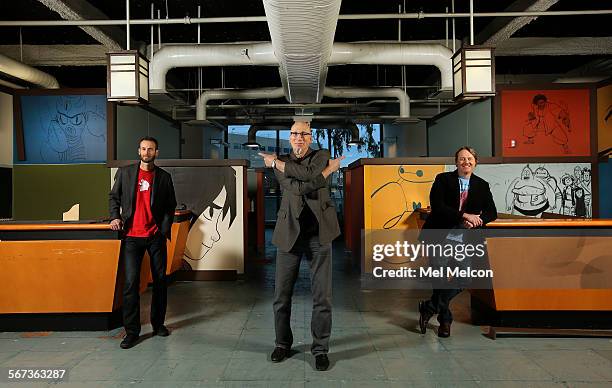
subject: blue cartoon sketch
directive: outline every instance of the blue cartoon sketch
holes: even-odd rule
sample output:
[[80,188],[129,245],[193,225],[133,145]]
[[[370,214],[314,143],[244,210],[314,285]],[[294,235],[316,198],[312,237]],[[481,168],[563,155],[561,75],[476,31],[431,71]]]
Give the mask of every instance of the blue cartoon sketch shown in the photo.
[[52,114],[47,130],[46,139],[41,143],[40,154],[43,161],[53,163],[64,163],[83,162],[92,158],[88,155],[88,146],[105,144],[106,126],[105,112],[99,107],[95,110],[88,110],[87,101],[84,96],[67,96],[58,96],[55,105],[56,110]]

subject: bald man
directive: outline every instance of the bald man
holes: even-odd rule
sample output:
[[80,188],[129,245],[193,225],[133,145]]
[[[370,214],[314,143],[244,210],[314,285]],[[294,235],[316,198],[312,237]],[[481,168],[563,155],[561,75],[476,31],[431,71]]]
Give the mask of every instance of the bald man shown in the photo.
[[290,324],[293,289],[297,278],[302,257],[309,261],[313,306],[311,329],[313,341],[311,351],[315,358],[316,370],[327,370],[329,366],[328,352],[331,329],[332,263],[331,250],[333,241],[340,233],[335,207],[329,193],[330,175],[339,169],[342,158],[330,159],[330,152],[324,149],[314,150],[310,147],[312,140],[312,131],[308,122],[295,122],[291,128],[290,137],[292,152],[288,155],[281,155],[260,153],[266,166],[273,168],[282,190],[282,198],[272,242],[277,248],[274,306],[276,345],[271,357],[272,362],[280,362],[289,356],[293,340]]

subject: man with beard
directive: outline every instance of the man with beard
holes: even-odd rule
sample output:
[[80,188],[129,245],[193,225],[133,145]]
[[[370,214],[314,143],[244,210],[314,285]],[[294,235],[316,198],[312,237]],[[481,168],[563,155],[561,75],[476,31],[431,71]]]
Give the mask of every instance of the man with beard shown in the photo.
[[166,269],[167,256],[166,239],[169,235],[173,221],[176,202],[174,187],[170,174],[155,165],[154,162],[159,153],[157,140],[151,136],[140,139],[138,151],[140,162],[120,169],[116,173],[114,185],[110,193],[110,224],[112,230],[123,230],[122,250],[125,276],[123,295],[123,319],[126,335],[120,345],[124,350],[133,347],[138,341],[141,327],[140,322],[140,314],[139,291],[141,266],[145,251],[149,253],[153,283],[153,292],[151,304],[151,322],[154,335],[165,337],[170,333],[164,325],[167,300]]

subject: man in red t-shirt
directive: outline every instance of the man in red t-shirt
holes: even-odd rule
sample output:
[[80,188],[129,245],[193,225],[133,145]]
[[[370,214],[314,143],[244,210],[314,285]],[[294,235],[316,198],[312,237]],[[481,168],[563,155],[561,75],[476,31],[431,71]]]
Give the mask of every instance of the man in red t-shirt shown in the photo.
[[157,139],[150,137],[143,137],[139,143],[138,154],[140,159],[139,163],[119,169],[115,177],[115,182],[110,193],[110,203],[111,229],[124,231],[124,238],[122,244],[122,251],[125,275],[125,282],[123,292],[123,319],[126,335],[121,344],[121,348],[128,349],[135,345],[138,341],[141,328],[139,294],[141,266],[145,251],[149,253],[153,283],[153,292],[151,304],[151,323],[153,327],[153,335],[168,336],[169,332],[164,324],[167,300],[166,269],[167,258],[166,239],[169,235],[174,216],[176,201],[173,183],[170,174],[155,165],[154,162],[159,153]]

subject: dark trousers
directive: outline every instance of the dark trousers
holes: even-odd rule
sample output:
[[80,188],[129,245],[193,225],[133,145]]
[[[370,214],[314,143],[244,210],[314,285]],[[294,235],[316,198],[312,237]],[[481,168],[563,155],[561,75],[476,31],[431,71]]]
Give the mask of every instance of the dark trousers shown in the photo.
[[123,321],[127,335],[139,335],[141,330],[140,317],[140,302],[139,295],[141,266],[145,251],[149,253],[153,283],[153,290],[151,306],[151,323],[154,329],[164,324],[167,301],[166,266],[167,261],[166,238],[159,232],[149,238],[126,237],[123,241],[122,249],[124,262],[125,281],[123,292]]
[[445,322],[450,324],[453,320],[453,316],[449,306],[452,299],[464,290],[462,289],[434,289],[430,300],[425,302],[425,307],[427,311],[433,314],[438,314],[437,318],[438,322],[442,323]]
[[297,279],[302,255],[310,262],[310,274],[313,303],[311,330],[313,340],[311,351],[313,355],[328,353],[329,347],[329,339],[331,331],[332,317],[331,313],[332,283],[332,270],[331,243],[320,245],[318,235],[304,236],[300,235],[294,247],[288,252],[277,249],[274,304],[273,302],[275,324],[276,346],[287,349],[291,348],[293,341],[293,336],[290,324],[292,297],[295,283]]

